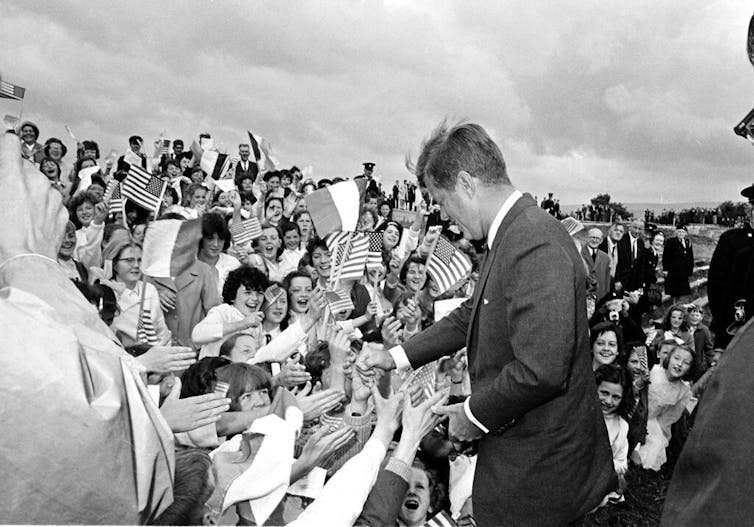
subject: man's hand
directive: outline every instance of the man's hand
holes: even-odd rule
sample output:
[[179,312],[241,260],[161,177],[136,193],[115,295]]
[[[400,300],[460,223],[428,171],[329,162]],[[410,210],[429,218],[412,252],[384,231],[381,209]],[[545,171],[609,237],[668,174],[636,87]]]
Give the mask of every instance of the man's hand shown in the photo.
[[174,433],[187,432],[218,421],[223,413],[229,410],[231,400],[219,393],[212,393],[183,399],[179,399],[181,388],[180,379],[176,378],[170,393],[160,409],[163,416]]
[[465,412],[463,403],[458,403],[452,405],[440,406],[433,409],[433,412],[441,416],[446,416],[449,420],[448,429],[449,435],[452,440],[463,441],[472,441],[481,438],[484,432],[471,422]]
[[38,170],[27,164],[22,163],[19,140],[16,135],[4,133],[0,137],[0,203],[0,225],[4,225],[3,234],[0,238],[0,264],[15,256],[22,254],[38,254],[55,259],[63,238],[68,217],[67,211],[62,205],[62,195],[50,185],[50,181]]
[[396,366],[394,360],[390,354],[380,346],[369,343],[364,343],[362,351],[356,364],[357,368],[363,373],[368,371],[376,367],[386,371],[393,370]]
[[146,369],[149,373],[166,373],[183,371],[196,362],[196,354],[190,347],[166,346],[154,346],[144,354],[136,358]]

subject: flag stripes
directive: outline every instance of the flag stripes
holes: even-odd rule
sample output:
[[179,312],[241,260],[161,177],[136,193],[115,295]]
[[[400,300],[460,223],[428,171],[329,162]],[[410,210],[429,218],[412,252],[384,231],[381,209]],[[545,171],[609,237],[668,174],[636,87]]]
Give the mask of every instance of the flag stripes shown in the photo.
[[331,279],[336,280],[341,279],[362,279],[367,259],[369,246],[369,238],[366,233],[346,232],[336,232],[327,236],[325,240],[331,253],[331,257],[333,264],[331,274]]
[[335,314],[342,311],[353,310],[354,308],[354,304],[349,293],[341,289],[331,291],[326,291],[325,295],[327,303],[331,313]]
[[234,222],[230,227],[231,234],[236,245],[246,245],[262,235],[262,228],[256,216],[238,223]]
[[6,98],[16,100],[20,100],[24,99],[25,93],[25,88],[15,85],[5,81],[0,80],[0,98]]
[[443,510],[425,523],[425,527],[456,527],[457,525],[450,515],[447,511]]
[[150,345],[151,346],[155,346],[159,344],[155,329],[151,317],[150,309],[148,307],[144,307],[137,324],[137,334],[139,341]]
[[108,214],[112,214],[123,211],[124,201],[121,192],[120,182],[114,179],[113,178],[108,184],[103,197],[103,201],[108,204]]
[[131,164],[128,176],[124,179],[121,190],[122,196],[131,200],[148,210],[157,211],[160,205],[165,184],[161,179],[153,176],[138,165]]
[[438,240],[432,255],[428,259],[426,268],[428,273],[441,293],[448,291],[455,284],[470,273],[472,266],[471,262],[467,256],[462,252],[456,249],[445,237],[440,236]]

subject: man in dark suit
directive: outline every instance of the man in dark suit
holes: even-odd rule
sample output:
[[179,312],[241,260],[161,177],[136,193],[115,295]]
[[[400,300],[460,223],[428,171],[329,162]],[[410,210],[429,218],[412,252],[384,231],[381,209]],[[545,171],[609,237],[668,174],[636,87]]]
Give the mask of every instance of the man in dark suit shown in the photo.
[[598,249],[603,239],[603,235],[601,230],[597,228],[593,228],[588,231],[587,243],[582,246],[581,255],[589,270],[589,275],[591,287],[588,287],[588,292],[594,296],[598,300],[604,297],[611,289],[610,260],[609,256],[603,251]]
[[247,177],[251,177],[252,179],[256,179],[258,172],[257,162],[249,160],[250,154],[250,146],[247,144],[239,144],[239,154],[240,158],[235,167],[235,173],[234,182],[239,189],[240,187],[241,180]]
[[523,195],[511,185],[500,149],[479,125],[464,123],[451,127],[443,123],[423,145],[415,170],[419,182],[442,208],[443,212],[460,226],[468,239],[485,239],[488,250],[473,296],[450,314],[400,346],[385,350],[373,347],[359,359],[359,369],[418,367],[467,346],[472,393],[464,403],[440,407],[435,412],[448,417],[449,434],[459,440],[478,440],[478,458],[472,496],[476,522],[480,525],[564,525],[580,521],[616,484],[611,451],[597,398],[590,363],[584,265],[573,241],[557,220],[541,209],[529,195]]
[[616,289],[625,289],[632,280],[632,276],[636,274],[636,264],[643,259],[647,250],[642,234],[644,225],[642,221],[638,220],[633,220],[629,225],[629,230],[618,243],[618,260],[616,265],[615,280],[615,285]]

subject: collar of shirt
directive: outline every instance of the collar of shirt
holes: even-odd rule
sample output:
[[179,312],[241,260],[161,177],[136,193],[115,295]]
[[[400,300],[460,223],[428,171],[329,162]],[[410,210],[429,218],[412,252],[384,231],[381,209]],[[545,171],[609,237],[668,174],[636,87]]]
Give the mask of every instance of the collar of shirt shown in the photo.
[[487,238],[487,246],[491,249],[493,242],[501,224],[507,214],[513,206],[523,195],[519,190],[515,190],[504,202],[490,226]]

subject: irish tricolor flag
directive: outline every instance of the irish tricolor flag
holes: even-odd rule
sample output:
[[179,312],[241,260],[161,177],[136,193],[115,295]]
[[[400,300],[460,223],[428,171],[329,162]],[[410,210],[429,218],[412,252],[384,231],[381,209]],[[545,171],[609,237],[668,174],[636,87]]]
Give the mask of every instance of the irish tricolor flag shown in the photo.
[[142,272],[147,276],[164,278],[178,276],[188,269],[197,258],[198,243],[201,238],[201,218],[187,221],[177,220],[160,220],[150,223],[147,229],[143,244],[142,261]]
[[358,179],[341,182],[316,191],[305,196],[305,201],[318,235],[322,238],[333,231],[355,231],[358,222],[361,206],[364,200],[367,179],[359,178]]

